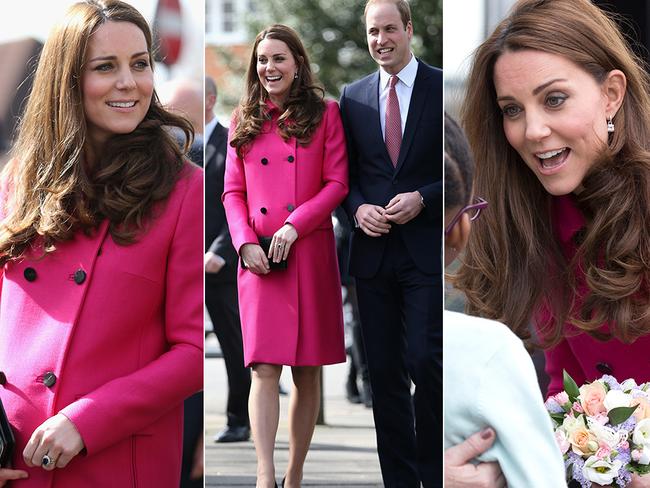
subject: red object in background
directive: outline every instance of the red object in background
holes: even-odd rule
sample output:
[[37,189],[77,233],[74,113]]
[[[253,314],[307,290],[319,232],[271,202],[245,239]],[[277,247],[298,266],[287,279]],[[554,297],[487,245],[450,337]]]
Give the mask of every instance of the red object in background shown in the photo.
[[172,65],[177,62],[180,55],[182,44],[182,21],[181,8],[178,0],[159,0],[154,20],[154,34],[157,40],[158,48],[157,60],[162,62],[167,65]]

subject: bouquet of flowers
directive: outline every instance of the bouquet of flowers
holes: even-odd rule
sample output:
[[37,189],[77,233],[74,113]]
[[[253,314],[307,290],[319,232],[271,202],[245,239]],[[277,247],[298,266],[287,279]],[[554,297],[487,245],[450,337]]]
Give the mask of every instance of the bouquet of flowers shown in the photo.
[[556,441],[564,457],[568,481],[575,480],[584,488],[590,488],[594,482],[603,485],[615,484],[622,488],[628,485],[634,472],[643,475],[650,473],[650,382],[639,385],[631,378],[620,383],[613,377],[609,375],[579,387],[568,373],[564,370],[564,391],[548,398],[545,404],[553,421]]

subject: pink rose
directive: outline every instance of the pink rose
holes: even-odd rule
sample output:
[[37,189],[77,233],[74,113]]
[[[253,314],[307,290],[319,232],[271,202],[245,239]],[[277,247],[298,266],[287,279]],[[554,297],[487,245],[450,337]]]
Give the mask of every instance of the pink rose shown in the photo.
[[622,450],[627,449],[629,449],[629,443],[627,441],[623,441],[619,443],[618,448]]
[[598,424],[605,426],[609,421],[609,420],[608,416],[600,413],[594,417],[594,419]]
[[608,457],[611,453],[611,448],[606,444],[601,442],[599,448],[595,454],[598,459],[603,459]]
[[561,406],[569,402],[569,399],[568,394],[564,391],[562,391],[554,396],[555,399]]
[[573,403],[572,408],[575,412],[582,413],[584,413],[584,411],[582,407],[578,401],[577,401]]
[[604,400],[607,392],[603,384],[598,381],[594,382],[580,387],[580,402],[584,411],[588,416],[595,417],[600,413],[604,414],[608,413],[604,405]]
[[637,397],[631,401],[631,406],[638,405],[633,414],[637,421],[637,422],[650,417],[650,402],[645,398],[641,397]]
[[631,457],[633,461],[637,462],[640,460],[641,456],[641,451],[635,449],[631,451]]
[[555,433],[555,439],[557,444],[560,449],[561,453],[564,454],[569,450],[570,446],[570,444],[564,431],[562,430],[556,430]]

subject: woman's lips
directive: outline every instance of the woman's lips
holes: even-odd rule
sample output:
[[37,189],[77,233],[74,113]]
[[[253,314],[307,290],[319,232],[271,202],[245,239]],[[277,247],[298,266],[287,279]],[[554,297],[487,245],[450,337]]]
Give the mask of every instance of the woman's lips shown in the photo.
[[565,147],[561,149],[548,151],[543,153],[536,153],[535,155],[538,161],[540,172],[546,175],[553,174],[563,167],[566,162],[571,150]]

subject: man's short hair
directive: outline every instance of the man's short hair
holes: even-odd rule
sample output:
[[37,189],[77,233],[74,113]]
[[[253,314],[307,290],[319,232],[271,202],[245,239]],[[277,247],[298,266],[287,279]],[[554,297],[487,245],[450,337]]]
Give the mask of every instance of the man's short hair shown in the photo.
[[402,20],[405,30],[408,23],[411,22],[411,13],[409,4],[407,0],[367,0],[364,10],[364,23],[367,16],[367,12],[371,5],[384,2],[387,3],[393,3],[397,8]]
[[209,76],[205,76],[205,90],[207,94],[212,94],[216,96],[217,94],[217,87],[215,82],[213,78]]

